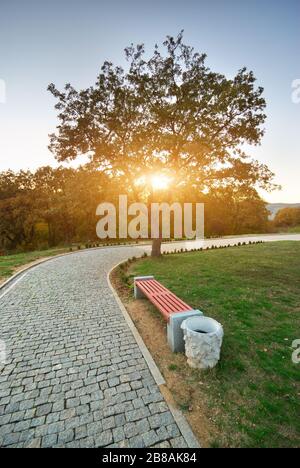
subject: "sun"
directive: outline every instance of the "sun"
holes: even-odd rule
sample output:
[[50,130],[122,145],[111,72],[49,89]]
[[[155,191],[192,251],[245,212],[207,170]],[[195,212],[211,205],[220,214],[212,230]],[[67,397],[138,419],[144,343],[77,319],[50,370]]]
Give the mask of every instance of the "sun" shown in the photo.
[[154,191],[159,190],[164,190],[168,189],[172,179],[164,175],[158,174],[152,174],[154,175],[142,176],[140,177],[135,180],[135,184],[139,186],[147,184],[151,184],[152,188]]
[[156,190],[165,190],[169,187],[170,181],[171,180],[167,177],[163,175],[153,175],[151,178],[151,184],[153,189]]

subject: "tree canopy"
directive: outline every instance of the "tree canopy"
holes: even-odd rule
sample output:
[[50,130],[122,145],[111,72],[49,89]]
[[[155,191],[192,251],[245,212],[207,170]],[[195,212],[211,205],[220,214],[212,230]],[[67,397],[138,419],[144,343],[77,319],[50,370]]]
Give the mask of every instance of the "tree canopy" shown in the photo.
[[181,185],[195,183],[201,189],[217,184],[238,182],[252,185],[256,183],[267,189],[271,187],[272,174],[267,167],[247,158],[241,146],[247,144],[258,144],[264,133],[262,126],[266,117],[264,112],[266,105],[261,86],[256,88],[254,73],[243,67],[233,79],[227,79],[224,75],[213,72],[205,65],[206,55],[196,53],[192,47],[184,45],[182,32],[176,39],[168,37],[164,44],[167,53],[162,54],[157,45],[150,59],[145,59],[145,49],[143,45],[128,47],[125,51],[129,65],[127,71],[109,62],[105,62],[94,86],[78,91],[68,83],[62,93],[52,83],[48,88],[58,100],[56,107],[60,123],[55,134],[51,135],[50,148],[59,161],[72,160],[82,154],[89,154],[92,162],[102,169],[114,175],[121,175],[134,182],[138,176],[144,176],[157,170],[171,173]]
[[154,173],[164,174],[171,179],[170,191],[176,199],[180,193],[188,194],[192,188],[201,193],[228,187],[273,190],[273,175],[267,166],[249,158],[245,151],[246,145],[259,145],[264,134],[265,111],[266,105],[262,87],[257,86],[253,72],[244,67],[232,79],[211,70],[206,64],[206,55],[197,52],[183,42],[183,31],[175,38],[168,35],[162,47],[156,45],[151,56],[147,56],[144,45],[131,46],[125,49],[128,66],[126,70],[107,61],[103,65],[94,85],[82,90],[76,90],[70,83],[61,92],[52,83],[48,89],[58,101],[55,107],[58,111],[59,124],[56,132],[51,135],[50,148],[58,161],[73,160],[84,153],[90,157],[90,165],[108,174],[110,178],[122,179],[128,191],[140,200],[144,196],[153,196],[149,181]]

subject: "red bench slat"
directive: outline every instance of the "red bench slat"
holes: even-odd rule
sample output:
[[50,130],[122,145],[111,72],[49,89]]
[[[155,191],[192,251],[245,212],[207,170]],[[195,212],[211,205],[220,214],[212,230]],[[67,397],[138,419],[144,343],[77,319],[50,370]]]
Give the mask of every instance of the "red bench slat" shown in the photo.
[[192,307],[187,304],[166,288],[157,281],[153,279],[148,279],[142,280],[136,280],[136,285],[144,294],[148,298],[152,304],[156,306],[163,315],[168,322],[171,313],[178,313],[186,311],[192,310]]

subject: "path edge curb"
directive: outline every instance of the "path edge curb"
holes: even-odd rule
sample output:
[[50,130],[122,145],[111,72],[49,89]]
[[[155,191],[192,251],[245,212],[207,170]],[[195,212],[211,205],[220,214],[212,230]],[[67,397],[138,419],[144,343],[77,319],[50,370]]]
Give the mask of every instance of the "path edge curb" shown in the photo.
[[133,335],[138,345],[152,375],[159,388],[166,403],[189,448],[202,448],[198,440],[194,434],[188,422],[182,412],[177,408],[173,399],[166,385],[166,382],[141,336],[124,305],[112,284],[110,278],[112,272],[124,262],[123,260],[110,269],[107,275],[107,283],[121,311],[123,316]]

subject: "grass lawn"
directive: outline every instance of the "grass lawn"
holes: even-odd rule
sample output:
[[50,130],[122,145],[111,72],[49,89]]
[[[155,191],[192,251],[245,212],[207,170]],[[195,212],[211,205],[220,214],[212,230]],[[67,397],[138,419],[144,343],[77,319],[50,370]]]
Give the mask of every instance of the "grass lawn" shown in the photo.
[[300,366],[291,362],[293,340],[300,338],[300,242],[277,242],[258,245],[203,252],[169,255],[159,259],[146,258],[133,263],[127,273],[131,276],[152,274],[186,302],[222,323],[225,331],[221,362],[214,370],[202,372],[184,368],[182,356],[173,355],[167,370],[184,381],[191,391],[189,401],[179,403],[183,410],[192,407],[196,395],[205,402],[205,416],[214,424],[215,432],[210,437],[209,446],[259,447],[300,447]]
[[300,226],[293,226],[295,227],[282,228],[278,231],[281,233],[296,234],[300,233]]
[[53,256],[64,253],[70,250],[66,248],[53,248],[53,249],[23,253],[6,256],[0,256],[0,284],[11,276],[19,269],[24,266],[33,262],[40,259]]

